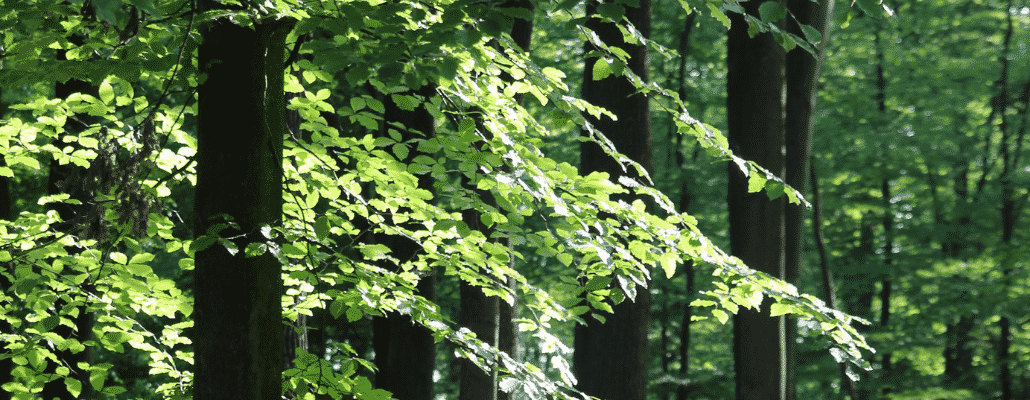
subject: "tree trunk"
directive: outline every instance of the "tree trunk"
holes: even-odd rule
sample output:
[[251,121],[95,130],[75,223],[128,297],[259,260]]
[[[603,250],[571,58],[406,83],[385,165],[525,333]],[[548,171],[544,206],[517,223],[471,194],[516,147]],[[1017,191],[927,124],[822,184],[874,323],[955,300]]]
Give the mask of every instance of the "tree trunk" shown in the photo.
[[[627,299],[613,307],[614,313],[604,317],[608,320],[603,324],[588,316],[586,325],[577,325],[575,329],[574,369],[579,380],[577,388],[590,395],[613,400],[644,400],[647,396],[649,344],[648,339],[651,299],[650,291],[642,287],[634,300]],[[652,168],[650,121],[647,97],[638,93],[626,78],[613,75],[598,81],[593,80],[591,72],[597,58],[588,58],[585,63],[585,75],[582,94],[584,100],[612,111],[618,118],[617,122],[605,117],[600,120],[588,116],[588,120],[614,144],[616,150],[642,165],[647,171]],[[625,44],[617,25],[592,19],[586,24],[607,44],[620,47],[630,55],[629,69],[646,81],[648,76],[648,52],[646,46]],[[581,168],[584,174],[595,171],[608,172],[612,180],[627,173],[594,142],[583,142],[581,146]],[[638,8],[626,7],[626,18],[646,37],[650,36],[651,0],[641,0]],[[592,0],[587,7],[588,16],[595,13],[599,3]],[[636,171],[629,169],[631,176],[636,176]],[[586,43],[586,50],[590,51],[592,46]]]
[[[822,229],[821,206],[821,196],[819,191],[814,162],[809,161],[811,187],[813,195],[812,203],[813,209],[813,231],[819,257],[821,276],[824,289],[824,298],[830,308],[839,310],[837,300],[833,275],[829,265],[828,254]],[[840,373],[840,381],[844,392],[853,400],[858,400],[855,382],[850,379],[847,374],[847,367],[845,363],[839,363]]]
[[[411,317],[392,311],[384,317],[373,318],[375,361],[378,371],[375,378],[377,387],[391,392],[397,400],[433,400],[433,378],[436,356],[435,342],[429,329],[413,323]],[[406,129],[399,131],[403,141],[432,137],[435,131],[433,118],[423,106],[410,111],[401,109],[388,94],[384,100],[385,108],[384,118],[389,130],[390,123],[401,123]],[[418,244],[407,238],[395,235],[378,235],[377,241],[390,248],[393,256],[401,261],[414,258],[419,249]],[[416,287],[416,294],[435,302],[436,279],[432,272],[428,272],[420,280]],[[418,176],[418,187],[432,191],[432,178],[427,174]],[[435,93],[434,87],[426,86],[415,92],[408,92],[428,98]],[[414,150],[409,152],[408,157],[399,161],[408,163],[421,153]]]
[[[680,324],[679,371],[679,378],[684,383],[689,382],[689,378],[692,312],[691,302],[694,298],[695,286],[694,282],[695,276],[693,261],[689,260],[682,265],[685,276],[685,290],[686,296],[683,300],[683,313]],[[694,12],[690,14],[685,18],[683,30],[680,35],[678,49],[680,54],[677,90],[680,99],[686,99],[686,72],[690,47],[690,38],[698,13]],[[685,175],[680,187],[681,192],[677,211],[688,212],[693,198],[692,190],[693,178],[689,173]],[[687,167],[686,150],[683,143],[683,135],[676,135],[674,140],[676,165],[683,172]],[[687,384],[678,384],[676,390],[676,400],[686,400],[690,392]],[[699,155],[696,147],[690,162],[695,162]],[[676,129],[674,123],[670,129],[673,133]]]
[[[225,19],[217,19],[206,30],[197,61],[208,78],[199,88],[199,110],[196,203],[197,220],[195,232],[202,234],[213,226],[224,222],[222,215],[229,215],[238,226],[218,233],[222,237],[240,236],[232,242],[242,251],[249,242],[263,240],[261,226],[280,226],[282,214],[282,161],[285,99],[283,85],[285,38],[291,27],[287,21],[265,21],[252,28],[240,27]],[[196,253],[194,285],[195,307],[195,326],[192,337],[195,350],[194,399],[281,399],[284,342],[281,312],[282,281],[279,262],[269,253],[245,259],[243,252],[232,254],[219,242]]]
[[[786,111],[784,118],[784,129],[786,148],[785,170],[787,184],[803,193],[808,193],[807,188],[814,122],[814,112],[818,95],[817,85],[822,65],[824,50],[828,41],[834,0],[822,0],[821,4],[810,0],[788,0],[786,5],[796,19],[788,23],[788,32],[805,37],[798,23],[813,26],[821,32],[822,37],[814,55],[798,47],[785,55]],[[803,205],[785,203],[785,280],[797,286],[803,262],[802,248],[805,213]],[[785,353],[786,399],[796,400],[796,374],[797,355],[796,348],[797,325],[796,318],[785,316]]]
[[[744,15],[732,14],[728,42],[727,108],[728,140],[736,155],[756,162],[778,176],[784,176],[784,133],[783,118],[784,52],[769,33],[762,33],[750,39]],[[747,180],[735,164],[730,162],[728,196],[731,252],[750,267],[778,278],[784,278],[784,197],[771,202],[765,193],[749,193]],[[758,310],[740,309],[734,320],[734,353],[736,380],[736,398],[740,400],[763,399],[785,399],[785,376],[784,321],[783,317],[768,317],[768,302]],[[743,2],[745,11],[757,17],[760,1]]]

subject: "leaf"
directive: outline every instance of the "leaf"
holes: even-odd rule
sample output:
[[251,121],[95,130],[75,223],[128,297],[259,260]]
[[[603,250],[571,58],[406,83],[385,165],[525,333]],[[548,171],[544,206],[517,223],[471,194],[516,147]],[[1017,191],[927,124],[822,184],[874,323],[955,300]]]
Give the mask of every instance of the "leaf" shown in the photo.
[[328,219],[325,215],[317,217],[314,226],[316,236],[319,240],[324,239],[328,236],[329,232],[329,226]]
[[794,307],[786,304],[779,303],[775,303],[771,305],[770,314],[771,317],[775,317],[792,313],[794,311]]
[[731,23],[728,17],[717,7],[715,3],[710,2],[707,4],[711,12],[712,16],[722,23],[727,28],[731,28]]
[[94,0],[90,3],[93,5],[97,15],[103,21],[113,25],[120,25],[118,22],[119,18],[119,14],[125,14],[121,9],[122,4],[120,0]]
[[355,97],[350,99],[350,104],[352,109],[356,112],[366,107],[366,102],[363,98]]
[[611,75],[612,71],[611,66],[602,58],[597,59],[592,68],[592,76],[593,80],[598,81],[603,79]]
[[351,307],[347,309],[346,314],[348,322],[354,322],[359,320],[363,318],[364,314],[361,310],[356,307]]
[[101,100],[105,105],[109,105],[114,98],[114,92],[112,87],[109,82],[105,80],[100,84],[99,89],[99,96]]
[[64,380],[65,385],[69,393],[73,397],[77,398],[82,391],[82,383],[78,380],[67,376]]
[[194,254],[205,249],[209,247],[217,241],[217,236],[207,235],[203,235],[190,243],[188,253]]
[[766,177],[760,173],[754,173],[749,177],[748,186],[748,193],[755,193],[760,191],[765,188],[765,185],[767,181]]
[[712,314],[718,319],[720,323],[724,324],[728,321],[729,317],[727,313],[724,311],[720,309],[712,309]]
[[620,21],[625,13],[625,9],[621,5],[613,3],[606,3],[598,5],[597,10],[600,15],[605,18],[611,20]]
[[593,291],[607,288],[611,282],[613,278],[606,276],[594,276],[584,285],[585,291]]
[[136,7],[145,12],[155,19],[164,18],[164,15],[159,11],[151,0],[128,0],[129,3]]
[[123,265],[127,264],[128,260],[127,256],[125,254],[118,252],[113,252],[110,254],[110,258],[117,263]]
[[552,81],[559,82],[567,76],[561,71],[552,67],[545,67],[541,70],[543,74]]
[[759,7],[759,13],[763,21],[770,23],[776,22],[784,18],[787,14],[787,10],[780,2],[768,1],[762,3]]
[[230,255],[234,256],[240,251],[235,243],[228,239],[222,238],[218,238],[218,242],[230,253]]

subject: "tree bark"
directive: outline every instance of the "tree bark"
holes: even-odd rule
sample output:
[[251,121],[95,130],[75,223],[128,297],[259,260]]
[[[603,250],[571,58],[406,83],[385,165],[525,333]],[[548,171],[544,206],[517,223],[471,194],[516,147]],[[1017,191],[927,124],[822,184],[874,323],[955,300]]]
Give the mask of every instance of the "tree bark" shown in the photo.
[[[743,15],[732,14],[728,42],[727,108],[728,138],[732,150],[739,156],[756,162],[778,176],[784,176],[784,133],[783,118],[784,52],[769,33],[762,33],[751,39],[747,33],[748,25]],[[728,197],[731,252],[750,267],[778,278],[784,279],[784,197],[770,201],[765,193],[747,193],[747,179],[734,163],[730,163]],[[768,317],[768,301],[758,310],[741,309],[734,319],[734,355],[736,379],[736,398],[740,400],[765,399],[784,399],[786,395],[784,333],[784,318]],[[745,11],[757,17],[760,0],[743,3]]]
[[[377,367],[376,382],[377,387],[391,392],[397,400],[430,400],[434,399],[433,378],[436,356],[436,348],[431,331],[427,328],[415,324],[410,316],[392,312],[383,317],[373,317],[375,361]],[[384,100],[385,109],[384,118],[387,123],[386,130],[390,129],[390,123],[399,123],[405,127],[399,131],[403,141],[432,137],[435,131],[434,119],[423,106],[410,110],[402,110],[388,94]],[[377,235],[377,241],[390,248],[393,256],[400,260],[412,260],[420,249],[418,244],[407,238],[396,235]],[[435,302],[436,278],[431,271],[423,275],[416,287],[416,294]],[[432,192],[433,180],[427,174],[418,176],[418,187]],[[408,92],[409,96],[415,94],[428,98],[434,94],[434,89],[429,85],[416,91]],[[402,162],[408,163],[421,153],[413,149]]]
[[[586,325],[577,325],[575,329],[574,369],[579,380],[577,388],[590,395],[605,399],[632,400],[645,400],[647,395],[649,344],[648,339],[651,299],[650,291],[642,287],[634,300],[627,299],[613,307],[615,313],[605,316],[605,324],[588,317]],[[587,117],[591,124],[607,136],[614,145],[616,150],[642,165],[647,171],[652,169],[650,121],[647,97],[639,93],[626,78],[613,75],[598,81],[593,80],[591,72],[597,58],[588,58],[585,63],[582,96],[584,100],[612,111],[618,117],[617,121]],[[648,51],[645,46],[633,45],[624,42],[620,31],[616,25],[592,19],[587,24],[607,45],[620,47],[631,56],[628,68],[646,81],[648,76]],[[595,171],[608,172],[612,180],[626,174],[617,161],[606,155],[595,142],[583,142],[581,146],[581,168],[584,174]],[[646,37],[650,36],[651,0],[641,0],[638,8],[627,7],[625,16]],[[588,16],[595,13],[599,3],[591,0],[587,7]],[[637,173],[630,167],[628,174],[635,177]],[[592,50],[592,46],[586,43],[586,51]]]
[[281,305],[282,281],[279,262],[269,253],[246,259],[242,251],[250,241],[263,240],[260,227],[281,225],[282,212],[282,164],[285,102],[283,80],[286,35],[292,26],[287,20],[265,21],[250,28],[238,26],[225,19],[217,19],[207,28],[199,52],[199,65],[207,77],[199,88],[199,111],[196,200],[197,232],[203,235],[210,227],[223,222],[222,215],[229,215],[238,226],[218,233],[222,237],[238,237],[231,240],[241,252],[232,255],[223,245],[216,243],[196,253],[194,278],[195,324],[192,337],[195,349],[194,399],[281,399],[284,342]]
[[[796,19],[788,23],[788,32],[804,37],[799,24],[811,25],[822,33],[821,42],[816,47],[816,54],[811,54],[797,47],[785,55],[786,107],[784,126],[786,149],[785,167],[786,171],[785,183],[804,193],[808,193],[807,188],[814,122],[814,112],[818,95],[818,84],[825,48],[828,41],[834,0],[823,0],[819,3],[808,0],[787,0],[786,6]],[[803,263],[802,247],[805,209],[802,205],[785,203],[785,281],[798,285]],[[785,316],[785,320],[786,396],[788,400],[796,399],[796,373],[797,354],[796,349],[797,323],[796,318]]]

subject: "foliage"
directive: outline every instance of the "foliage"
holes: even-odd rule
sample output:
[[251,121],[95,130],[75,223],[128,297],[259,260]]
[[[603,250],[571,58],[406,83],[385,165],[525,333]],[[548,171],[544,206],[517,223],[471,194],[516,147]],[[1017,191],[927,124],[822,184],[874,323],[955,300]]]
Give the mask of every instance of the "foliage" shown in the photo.
[[[0,174],[14,178],[44,174],[48,164],[83,167],[93,196],[85,202],[95,213],[62,222],[52,204],[82,204],[67,193],[38,197],[39,208],[23,208],[14,220],[0,222],[0,262],[5,263],[1,318],[15,329],[2,335],[3,354],[18,366],[4,389],[24,398],[50,381],[62,381],[73,395],[87,385],[110,397],[125,392],[110,363],[78,364],[89,376],[75,376],[55,355],[58,350],[146,354],[152,391],[170,397],[189,396],[192,356],[188,333],[193,302],[189,284],[194,252],[213,245],[248,257],[269,252],[281,261],[286,284],[283,317],[291,321],[323,309],[350,322],[396,310],[409,315],[478,364],[502,371],[502,387],[536,398],[573,397],[575,381],[565,357],[570,348],[551,332],[552,323],[579,320],[590,311],[596,319],[649,286],[653,268],[671,278],[684,260],[714,266],[714,289],[695,305],[715,306],[712,313],[722,323],[740,307],[757,307],[766,295],[777,299],[773,314],[792,313],[811,321],[813,331],[826,335],[836,358],[860,364],[865,341],[850,325],[852,318],[780,281],[751,270],[713,245],[690,215],[679,213],[650,180],[611,182],[606,174],[580,175],[574,166],[548,158],[540,148],[551,127],[511,99],[524,92],[556,122],[576,124],[629,168],[640,168],[616,152],[583,115],[616,117],[570,95],[563,71],[537,65],[506,36],[513,18],[529,18],[524,11],[468,0],[428,2],[226,2],[226,9],[198,13],[189,1],[49,2],[6,2],[3,9],[3,54],[0,87],[20,87],[81,79],[97,88],[97,95],[80,93],[61,99],[40,91],[21,99],[0,128],[0,145],[7,161]],[[194,182],[196,87],[201,80],[193,53],[202,37],[197,29],[223,17],[245,27],[287,17],[298,21],[287,42],[294,51],[285,91],[299,95],[287,106],[302,116],[301,130],[285,137],[283,223],[244,233],[251,243],[241,250],[216,229],[192,233],[187,197]],[[412,293],[419,276],[433,273],[457,276],[511,303],[516,295],[530,312],[518,327],[541,342],[559,379],[545,375],[539,366],[498,352],[443,316],[438,305]],[[606,9],[598,16],[578,16],[575,2],[542,4],[598,49],[585,56],[603,58],[607,67],[593,76],[626,75],[674,116],[677,134],[692,136],[711,156],[731,161],[751,177],[749,189],[804,202],[800,195],[758,165],[732,155],[721,132],[692,118],[677,95],[655,84],[646,84],[624,67],[627,55],[600,42],[583,24],[586,17],[621,19],[621,4]],[[284,376],[284,390],[371,399],[390,397],[370,385],[371,364],[344,346],[332,362],[302,351]],[[533,255],[552,257],[568,268],[569,280],[554,293],[533,285],[507,262]],[[438,134],[404,142],[399,133],[411,128],[383,122],[384,100],[388,97],[405,110],[423,106],[437,119]],[[408,237],[423,249],[413,259],[396,259],[385,246],[356,241],[365,232]],[[513,251],[496,245],[461,221],[461,210],[479,208],[483,224],[522,246]],[[54,333],[58,325],[76,329],[74,319],[82,312],[95,316],[92,339],[81,341]],[[627,191],[650,197],[663,210],[661,215],[648,213],[642,203],[625,204],[610,197]],[[703,5],[718,19],[740,7],[734,2],[707,2]],[[624,25],[626,40],[645,42],[665,57],[673,53]],[[100,227],[95,234],[57,228],[67,221],[85,226],[93,214]],[[778,11],[770,10],[767,21],[751,20],[753,30],[777,30]],[[489,206],[461,181],[469,181],[492,194],[498,206]],[[435,194],[416,188],[419,176],[433,177]],[[781,32],[781,43],[808,46],[804,40]],[[429,98],[408,91],[432,84],[437,88]],[[517,282],[517,293],[495,284],[510,278]],[[74,129],[69,121],[96,120],[85,129]],[[542,228],[523,224],[529,216],[546,221]],[[421,154],[410,165],[397,161],[416,151]],[[341,124],[331,125],[325,114],[338,114]],[[352,89],[345,97],[333,91],[341,85]],[[583,302],[563,305],[558,296]]]

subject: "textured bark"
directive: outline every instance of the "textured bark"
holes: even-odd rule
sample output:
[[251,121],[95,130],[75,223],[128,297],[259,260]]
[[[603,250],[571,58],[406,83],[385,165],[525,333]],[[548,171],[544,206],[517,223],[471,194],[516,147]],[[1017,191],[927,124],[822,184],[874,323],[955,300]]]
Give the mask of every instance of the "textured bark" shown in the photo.
[[[486,296],[481,288],[462,281],[460,285],[460,324],[475,333],[478,339],[492,346],[497,346],[499,320],[498,297]],[[463,358],[461,360],[459,400],[496,400],[498,391],[496,368],[485,372],[471,361]]]
[[[796,19],[788,22],[788,32],[805,37],[798,23],[813,26],[822,33],[821,43],[816,48],[816,54],[810,54],[799,47],[789,52],[785,55],[786,107],[784,126],[786,149],[785,167],[787,184],[803,193],[808,193],[807,188],[814,122],[814,112],[818,95],[817,85],[822,65],[824,50],[828,41],[834,1],[787,0],[786,5]],[[803,263],[802,244],[805,210],[803,205],[786,203],[785,208],[785,280],[797,286]],[[790,400],[796,399],[796,369],[797,357],[796,348],[797,325],[796,318],[785,316],[786,398]]]
[[[433,400],[433,374],[436,357],[436,349],[432,334],[427,328],[414,324],[410,316],[392,312],[383,317],[373,318],[375,358],[377,368],[376,381],[378,388],[390,391],[397,400]],[[430,137],[434,134],[434,119],[422,105],[411,111],[402,110],[390,97],[386,95],[384,118],[388,129],[397,129],[391,124],[400,124],[404,127],[398,130],[402,137],[402,141]],[[412,260],[420,249],[418,244],[407,238],[395,235],[378,235],[376,241],[390,248],[393,256],[400,260]],[[430,272],[423,275],[416,288],[416,294],[435,302],[436,277]],[[418,176],[418,187],[432,191],[432,180],[428,174]],[[430,96],[435,92],[432,87],[427,86],[414,93],[423,96]],[[409,162],[421,153],[413,149],[402,162]]]
[[[680,333],[679,337],[680,345],[678,353],[679,359],[679,378],[685,382],[689,380],[692,315],[692,309],[690,302],[694,299],[695,287],[695,276],[693,261],[689,260],[682,265],[685,276],[685,290],[686,296],[683,300],[683,312],[680,324]],[[683,30],[680,35],[678,48],[680,56],[677,84],[677,92],[681,100],[686,98],[686,72],[690,50],[690,38],[698,13],[694,12],[690,14],[685,18]],[[693,198],[692,187],[694,178],[689,174],[685,174],[684,179],[680,186],[681,188],[678,211],[683,212],[688,212]],[[674,135],[675,157],[679,170],[684,171],[688,167],[686,153],[683,142],[684,135]],[[678,384],[676,390],[676,400],[686,400],[690,393],[688,385]],[[699,154],[696,147],[690,162],[696,162]],[[677,130],[673,124],[671,131]]]
[[[390,391],[397,400],[433,400],[433,371],[436,357],[435,344],[431,333],[427,328],[414,324],[410,316],[390,312],[386,317],[374,317],[373,322],[375,357],[375,363],[378,369],[376,376],[376,383],[379,388]],[[428,276],[421,279],[416,288],[417,294],[431,301],[435,300],[435,276]]]
[[[743,15],[733,14],[728,39],[727,111],[728,139],[732,150],[739,156],[756,162],[782,178],[784,171],[783,148],[784,144],[783,117],[784,54],[782,49],[767,32],[750,38],[747,32],[747,24]],[[735,164],[730,163],[728,197],[731,252],[752,268],[782,279],[784,274],[784,196],[771,202],[765,192],[747,193],[747,180]],[[741,309],[734,319],[734,352],[737,399],[785,399],[785,379],[784,318],[768,316],[768,302],[758,310]],[[743,3],[745,11],[757,17],[760,0]]]
[[[577,388],[590,395],[605,399],[644,400],[647,396],[649,344],[647,335],[649,327],[651,298],[649,290],[641,288],[633,300],[628,299],[614,306],[614,314],[604,316],[608,320],[603,324],[587,316],[587,325],[577,325],[575,329],[574,369],[579,380]],[[604,107],[618,116],[618,120],[588,118],[591,123],[611,140],[616,150],[650,170],[652,166],[650,120],[647,97],[638,93],[624,77],[610,76],[599,81],[593,81],[591,72],[597,58],[586,59],[582,98],[591,103]],[[588,24],[606,44],[620,47],[632,56],[628,68],[646,81],[648,74],[648,54],[646,46],[624,44],[619,27],[592,19]],[[581,146],[581,169],[584,174],[595,171],[608,172],[613,180],[622,175],[636,176],[635,169],[629,168],[628,173],[613,159],[606,155],[595,142],[583,142]],[[626,7],[626,17],[645,37],[650,35],[651,4],[649,0],[641,0],[639,8]],[[590,2],[587,7],[587,15],[594,14],[598,3]],[[587,44],[587,51],[592,50],[591,45]]]
[[[221,237],[243,236],[233,240],[241,251],[250,241],[263,240],[258,229],[263,225],[278,226],[282,221],[282,143],[284,132],[284,102],[283,77],[286,35],[291,25],[284,21],[265,21],[252,29],[235,25],[225,19],[218,19],[205,30],[198,61],[207,78],[199,88],[199,111],[196,204],[197,219],[195,233],[204,234],[211,225],[222,223],[222,213],[231,216],[239,228],[229,228],[219,233]],[[282,280],[278,261],[269,253],[246,259],[242,251],[233,256],[221,245],[217,243],[197,252],[194,276],[195,326],[192,336],[195,349],[194,399],[280,399],[284,344],[281,311]]]

